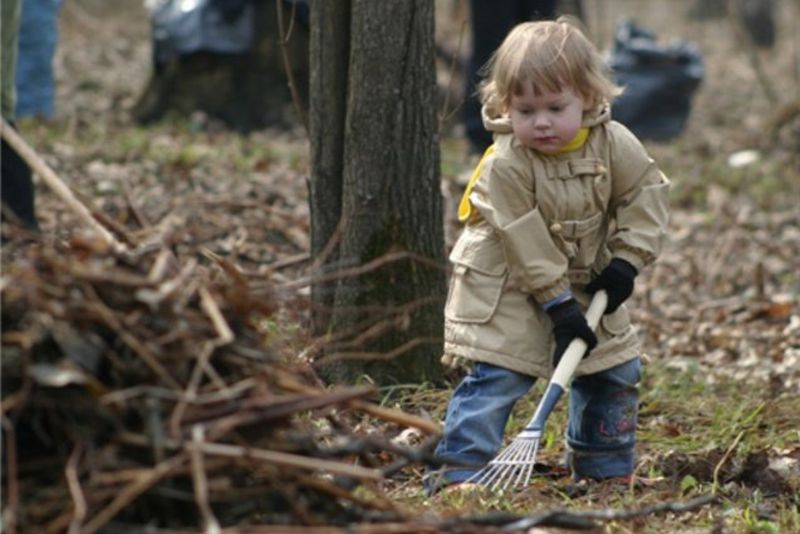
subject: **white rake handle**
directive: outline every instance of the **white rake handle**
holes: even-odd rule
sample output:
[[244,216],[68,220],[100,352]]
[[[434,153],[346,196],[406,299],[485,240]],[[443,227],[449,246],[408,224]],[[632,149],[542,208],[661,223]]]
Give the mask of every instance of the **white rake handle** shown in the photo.
[[[555,383],[565,389],[572,377],[575,370],[585,354],[587,348],[587,344],[582,338],[575,338],[568,346],[561,358],[551,378],[550,383]],[[605,290],[599,290],[594,294],[586,314],[587,321],[591,329],[595,330],[606,308],[608,300],[607,294]]]
[[[537,439],[541,436],[547,419],[565,390],[587,349],[587,344],[582,338],[575,338],[568,346],[561,358],[553,374],[532,418],[521,434],[522,437]],[[586,314],[587,321],[591,329],[595,330],[606,308],[608,299],[605,290],[599,290],[593,297]]]

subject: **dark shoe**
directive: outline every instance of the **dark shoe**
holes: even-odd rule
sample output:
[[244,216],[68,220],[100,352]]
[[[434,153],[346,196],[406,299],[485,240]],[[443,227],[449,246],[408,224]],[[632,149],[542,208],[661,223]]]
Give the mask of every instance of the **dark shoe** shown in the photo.
[[[0,156],[0,177],[2,181],[0,185],[0,191],[2,195],[3,215],[3,220],[18,221],[27,231],[39,233],[39,226],[35,214],[35,190],[31,170],[25,162],[12,147],[2,140],[2,152]],[[6,209],[11,212],[7,218]]]

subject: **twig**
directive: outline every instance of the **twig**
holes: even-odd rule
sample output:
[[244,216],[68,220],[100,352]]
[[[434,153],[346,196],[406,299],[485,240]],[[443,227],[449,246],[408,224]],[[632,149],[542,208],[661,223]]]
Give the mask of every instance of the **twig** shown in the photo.
[[429,343],[439,343],[443,340],[439,337],[416,337],[395,348],[388,352],[370,352],[366,351],[356,352],[339,352],[326,355],[313,362],[313,366],[316,368],[327,365],[333,362],[343,360],[390,360],[414,348],[419,345]]
[[279,41],[284,68],[287,78],[287,82],[292,96],[292,100],[299,118],[308,136],[310,137],[310,133],[307,116],[297,90],[288,49],[288,44],[295,18],[296,3],[292,2],[291,18],[289,32],[285,32],[284,23],[283,0],[276,0],[277,15],[279,30]]
[[326,460],[306,457],[283,452],[251,448],[225,444],[202,443],[197,445],[205,454],[226,456],[245,459],[250,458],[286,467],[292,467],[310,470],[316,470],[358,479],[380,481],[383,477],[381,471],[377,469],[373,469]]
[[338,244],[340,243],[346,229],[348,221],[349,220],[346,214],[342,214],[338,222],[336,227],[324,246],[316,255],[311,266],[310,265],[312,273],[320,268],[326,263]]
[[127,228],[95,206],[91,197],[81,191],[77,190],[73,192],[80,202],[87,206],[91,213],[92,217],[104,227],[120,238],[129,249],[137,246],[136,242],[129,234]]
[[294,289],[308,286],[314,284],[359,276],[377,269],[383,265],[407,259],[409,259],[430,267],[444,270],[445,267],[439,263],[427,257],[412,252],[404,251],[398,251],[385,254],[366,263],[349,268],[326,274],[317,276],[304,277],[281,285],[281,289]]
[[236,338],[234,334],[224,317],[219,307],[210,292],[204,285],[197,290],[200,297],[200,304],[201,308],[210,319],[214,327],[218,337],[213,341],[216,347],[222,346],[231,342]]
[[[715,494],[718,490],[718,476],[721,469],[731,453],[736,447],[747,429],[740,431],[740,432],[715,467],[713,477],[712,493]],[[767,402],[762,402],[737,426],[742,427],[748,425],[761,411],[766,406]]]
[[93,298],[93,302],[88,302],[86,306],[97,313],[100,319],[104,321],[109,327],[113,329],[124,343],[131,348],[160,379],[166,384],[176,389],[180,389],[180,384],[158,360],[158,358],[149,350],[145,344],[140,341],[123,327],[122,323],[116,316],[112,310],[105,305],[99,298],[92,287],[87,285],[86,290],[87,294]]
[[136,291],[135,296],[136,299],[148,305],[153,309],[162,301],[168,297],[179,288],[184,287],[188,278],[192,275],[197,265],[197,260],[190,258],[178,274],[173,278],[164,282],[156,289],[143,288]]
[[[359,342],[363,342],[365,336],[369,336],[373,333],[383,331],[397,324],[398,320],[409,315],[418,308],[432,303],[436,300],[432,297],[425,297],[404,304],[398,307],[388,305],[370,309],[364,306],[355,307],[354,312],[360,311],[369,314],[369,318],[358,323],[323,335],[315,339],[307,346],[300,351],[298,357],[302,359],[313,359],[324,347],[331,351],[357,346]],[[357,335],[353,340],[341,341],[353,335]],[[338,311],[347,313],[348,309],[340,307]]]
[[81,531],[81,525],[87,513],[87,504],[81,486],[78,471],[78,464],[83,448],[82,441],[78,441],[65,466],[65,476],[69,490],[71,496],[74,504],[74,510],[72,518],[69,525],[68,534],[79,534]]
[[391,317],[380,321],[363,330],[350,340],[333,345],[330,350],[337,351],[352,347],[359,347],[372,340],[380,337],[385,333],[399,327],[405,320],[406,315],[402,313],[398,313],[395,317]]
[[206,288],[202,286],[197,289],[201,299],[201,307],[210,318],[218,334],[217,338],[206,343],[203,350],[198,358],[182,399],[174,408],[170,421],[171,432],[174,438],[178,438],[181,421],[186,410],[188,400],[195,398],[204,370],[212,378],[217,378],[223,390],[228,388],[226,383],[218,376],[209,363],[211,357],[216,349],[231,342],[235,336],[222,315],[216,303]]
[[134,201],[133,195],[129,181],[127,179],[123,179],[121,185],[127,206],[140,228],[146,228],[152,225],[151,224],[147,217],[139,208]]
[[187,407],[188,402],[194,399],[202,377],[203,373],[214,349],[212,345],[206,344],[201,353],[197,357],[197,361],[193,369],[192,374],[182,396],[182,399],[176,404],[170,417],[169,427],[171,436],[175,439],[179,439],[181,422]]
[[[230,529],[222,530],[226,534],[412,534],[439,534],[443,532],[437,525],[418,522],[397,522],[393,523],[381,522],[373,523],[349,524],[345,527],[329,526],[314,526],[304,525],[300,526],[268,525],[237,526]],[[458,532],[480,532],[480,530],[464,530]]]
[[[441,429],[435,422],[412,415],[402,411],[378,406],[359,399],[348,400],[346,405],[352,409],[360,410],[364,411],[373,416],[404,426],[417,428],[429,434],[441,434]],[[278,384],[283,388],[290,391],[306,393],[310,393],[316,391],[316,389],[301,383],[287,373],[278,372],[277,377]]]
[[399,410],[382,407],[362,401],[351,401],[351,408],[360,410],[372,416],[406,427],[413,427],[430,434],[436,435],[441,434],[442,431],[439,425],[433,421],[418,417]]
[[221,391],[212,391],[196,396],[192,399],[186,399],[181,391],[172,390],[146,385],[140,385],[107,393],[99,399],[102,404],[119,404],[140,396],[147,396],[172,401],[183,400],[194,405],[213,404],[225,401],[231,401],[255,386],[257,382],[252,378],[246,378]]
[[203,519],[205,534],[218,534],[220,531],[220,526],[209,504],[207,479],[203,461],[203,455],[198,445],[204,443],[204,431],[202,425],[194,425],[192,429],[192,442],[187,444],[187,448],[191,459],[192,474],[195,498],[196,503]]
[[19,500],[18,469],[16,435],[14,424],[9,418],[4,415],[2,417],[2,425],[5,435],[5,450],[7,469],[5,476],[7,481],[7,487],[6,506],[2,512],[2,526],[8,534],[14,534],[16,531],[16,525],[19,512]]
[[53,251],[43,251],[42,256],[51,264],[52,268],[81,280],[89,282],[99,282],[102,284],[112,284],[124,287],[140,287],[150,285],[150,281],[138,274],[124,271],[120,269],[109,270],[105,265],[101,268],[91,265],[83,265],[82,262],[70,261],[70,259],[59,256]]
[[668,512],[680,513],[694,510],[715,501],[716,497],[712,495],[706,495],[684,502],[667,502],[636,509],[627,509],[617,510],[611,509],[580,512],[557,511],[537,516],[528,517],[506,524],[502,530],[506,532],[519,531],[525,531],[536,526],[547,526],[567,528],[591,528],[596,526],[592,520],[602,520],[606,521],[623,520],[652,515],[659,513]]
[[[452,111],[448,111],[449,105],[450,95],[452,91],[453,80],[455,79],[455,71],[458,64],[457,59],[462,48],[463,38],[466,26],[466,18],[462,18],[456,50],[452,57],[449,72],[449,77],[447,89],[445,95],[445,99],[442,106],[442,112],[439,119],[440,126],[448,121],[455,113],[460,107],[455,105]],[[470,95],[465,95],[463,102]]]
[[16,132],[6,121],[2,119],[0,130],[2,136],[20,156],[42,179],[51,190],[67,204],[79,217],[84,222],[95,230],[110,247],[116,252],[123,252],[127,250],[126,246],[119,241],[103,226],[93,217],[91,211],[77,199],[71,190],[44,161]]
[[89,521],[80,534],[93,534],[103,527],[119,512],[160,480],[179,468],[187,459],[185,452],[176,455],[160,463],[153,468],[140,475],[124,489],[118,493],[116,498]]
[[718,479],[720,470],[727,460],[733,450],[738,444],[745,432],[743,429],[736,437],[732,443],[728,448],[721,459],[716,465],[713,473],[712,494],[717,494],[719,487],[719,483]]
[[147,276],[147,280],[152,283],[155,284],[161,281],[165,275],[171,264],[177,262],[175,255],[172,251],[166,248],[162,248],[156,257]]
[[[254,422],[259,420],[284,418],[296,413],[327,408],[336,405],[342,404],[351,399],[365,397],[373,397],[377,390],[372,386],[359,386],[329,391],[312,390],[311,392],[292,395],[283,395],[277,398],[273,395],[260,395],[256,397],[234,401],[204,409],[200,409],[185,418],[185,423],[194,423],[213,420],[213,426],[227,429],[221,432],[214,431],[209,433],[215,438],[223,434],[228,428],[232,428],[242,423]],[[232,423],[226,421],[232,418],[236,421]]]

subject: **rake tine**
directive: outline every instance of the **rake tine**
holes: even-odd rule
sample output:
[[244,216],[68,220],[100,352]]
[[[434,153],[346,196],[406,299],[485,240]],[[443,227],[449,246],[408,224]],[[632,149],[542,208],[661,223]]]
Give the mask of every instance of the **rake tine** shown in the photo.
[[503,473],[501,466],[498,463],[494,462],[489,464],[486,468],[484,468],[485,471],[481,477],[481,483],[493,489],[495,489]]
[[491,489],[495,489],[503,474],[503,466],[510,454],[514,454],[515,446],[513,442],[508,448],[483,468],[472,476],[468,481],[476,483],[490,487]]
[[507,467],[508,477],[504,489],[510,486],[514,487],[519,483],[519,479],[523,471],[517,469],[515,467],[525,462],[529,446],[528,441],[520,441],[519,445],[518,452]]
[[537,440],[525,440],[524,445],[517,460],[518,467],[516,470],[515,477],[512,484],[515,487],[519,487],[527,484],[530,479],[531,467],[534,461],[537,448]]
[[496,471],[497,476],[494,483],[491,487],[492,490],[503,489],[507,488],[507,482],[503,482],[507,479],[508,474],[508,470],[505,465],[499,467]]
[[503,464],[502,474],[498,479],[496,485],[506,489],[517,485],[521,474],[518,470],[518,466],[526,461],[529,450],[529,442],[526,440],[517,440],[509,450],[510,454],[504,459]]
[[535,457],[536,449],[536,441],[531,442],[527,442],[525,448],[522,460],[522,466],[519,471],[513,485],[519,487],[527,484],[530,479],[531,451]]
[[527,484],[532,477],[535,464],[535,458],[538,451],[539,439],[526,437],[516,439],[492,461],[486,466],[471,477],[468,481],[484,485],[493,490],[519,486]]
[[531,456],[531,460],[528,466],[525,484],[527,485],[530,481],[533,476],[535,469],[535,462],[539,447],[539,441],[538,439],[533,442],[533,452]]
[[538,452],[539,444],[539,440],[533,440],[530,446],[532,450],[531,454],[529,456],[529,460],[527,464],[523,469],[524,473],[524,479],[521,480],[522,485],[527,486],[530,482],[531,478],[532,479],[535,467],[536,456]]
[[514,449],[514,454],[505,462],[503,464],[499,470],[500,474],[493,488],[495,489],[499,487],[500,489],[505,490],[509,485],[513,476],[513,462],[515,457],[520,452],[518,447]]

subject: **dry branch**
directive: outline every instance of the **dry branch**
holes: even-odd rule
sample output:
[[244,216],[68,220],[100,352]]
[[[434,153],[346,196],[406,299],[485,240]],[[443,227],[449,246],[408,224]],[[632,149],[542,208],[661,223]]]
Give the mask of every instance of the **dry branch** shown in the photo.
[[85,205],[79,201],[71,190],[31,147],[16,132],[3,118],[0,127],[0,134],[20,156],[42,179],[49,188],[73,211],[78,215],[81,220],[89,226],[116,252],[125,252],[128,248],[116,239],[105,227],[100,224]]
[[281,54],[284,68],[292,97],[292,101],[301,123],[304,127],[307,134],[309,134],[309,125],[307,116],[297,89],[297,85],[294,76],[288,49],[288,44],[294,25],[295,20],[296,4],[292,3],[292,10],[290,16],[290,25],[287,31],[284,27],[285,23],[284,19],[283,4],[282,0],[276,0],[277,15],[279,30],[279,41],[281,48]]
[[[46,441],[14,450],[14,443],[6,447],[6,530],[13,529],[13,517],[23,517],[49,532],[95,532],[110,528],[110,523],[146,517],[158,523],[180,524],[212,532],[241,518],[221,504],[234,497],[255,507],[279,506],[278,515],[299,524],[326,522],[326,514],[348,513],[397,512],[378,484],[388,474],[426,458],[424,453],[360,435],[350,427],[354,417],[370,417],[393,429],[415,427],[434,435],[439,429],[432,421],[370,403],[376,392],[373,387],[322,388],[309,365],[282,363],[264,343],[257,321],[278,309],[272,295],[250,291],[247,278],[232,264],[212,252],[185,259],[163,249],[124,258],[90,241],[71,240],[52,249],[44,242],[26,250],[21,262],[10,264],[3,287],[3,375],[8,384],[3,405],[5,439],[18,440],[20,431],[30,436],[30,421],[47,420]],[[72,449],[62,466],[50,443],[59,443]],[[282,505],[300,492],[308,504]],[[191,512],[167,511],[191,503]],[[369,487],[364,495],[354,490],[359,484]]]
[[382,480],[382,473],[378,470],[365,468],[357,466],[285,453],[260,449],[247,448],[239,446],[221,444],[203,443],[197,446],[206,454],[223,456],[244,459],[253,459],[270,463],[280,466],[298,468],[311,471],[320,471],[363,480]]

